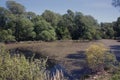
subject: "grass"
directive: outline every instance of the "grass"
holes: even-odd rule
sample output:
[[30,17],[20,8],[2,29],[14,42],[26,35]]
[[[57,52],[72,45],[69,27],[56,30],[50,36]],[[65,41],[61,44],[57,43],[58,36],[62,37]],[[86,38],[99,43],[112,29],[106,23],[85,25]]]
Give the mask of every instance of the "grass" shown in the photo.
[[46,55],[50,56],[54,56],[58,58],[62,58],[66,56],[71,53],[76,53],[77,51],[84,50],[86,49],[87,45],[91,44],[91,42],[79,42],[81,43],[77,42],[69,41],[65,42],[67,41],[59,42],[61,41],[58,41],[54,42],[23,42],[11,44],[6,44],[7,48],[7,49],[11,49],[20,48],[28,50],[39,53],[41,53],[41,52]]

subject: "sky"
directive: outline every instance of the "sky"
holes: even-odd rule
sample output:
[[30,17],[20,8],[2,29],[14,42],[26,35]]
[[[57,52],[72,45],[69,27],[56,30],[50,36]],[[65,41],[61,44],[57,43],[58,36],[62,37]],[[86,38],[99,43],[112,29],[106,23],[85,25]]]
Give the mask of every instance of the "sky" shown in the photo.
[[[117,20],[117,19],[120,15],[120,10],[116,8],[113,6],[112,5],[112,0],[13,0],[25,6],[26,10],[27,11],[31,11],[41,15],[46,9],[49,10],[50,10],[57,13],[64,14],[65,14],[68,9],[69,9],[75,12],[81,12],[86,15],[90,15],[94,17],[99,23],[102,22],[112,22]],[[8,0],[0,0],[0,5],[1,7],[5,7],[5,2]]]

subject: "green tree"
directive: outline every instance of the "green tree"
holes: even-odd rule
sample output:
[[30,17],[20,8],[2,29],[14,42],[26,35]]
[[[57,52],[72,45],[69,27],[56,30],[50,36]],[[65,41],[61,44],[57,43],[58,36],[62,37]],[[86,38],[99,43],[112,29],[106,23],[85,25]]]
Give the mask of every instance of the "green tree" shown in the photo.
[[46,30],[52,29],[51,25],[47,22],[45,20],[41,20],[41,21],[36,22],[35,27],[35,31],[38,35],[41,31]]
[[52,27],[56,27],[58,22],[59,21],[61,16],[60,15],[49,10],[45,10],[43,14],[42,15],[42,16],[46,21],[50,23]]
[[45,20],[42,16],[38,15],[36,17],[31,19],[31,21],[32,21],[34,25],[38,24],[39,21]]
[[14,14],[23,14],[25,11],[25,7],[22,5],[14,1],[7,1],[6,4],[7,8]]
[[114,26],[115,33],[115,37],[120,37],[120,17],[119,17],[116,22]]
[[120,0],[112,0],[112,5],[116,7],[120,7]]
[[71,39],[71,37],[69,31],[67,27],[60,26],[56,28],[56,32],[58,40],[62,40],[60,39],[64,40],[67,39]]
[[[42,21],[42,19],[36,22],[34,27],[36,34],[36,39],[38,40],[46,40],[44,41],[55,40],[56,39],[56,35],[55,30],[52,26],[51,28],[51,25],[43,19]],[[45,39],[45,38],[46,38],[47,39]]]
[[111,39],[114,38],[114,33],[115,33],[113,28],[113,24],[111,23],[101,23],[101,27],[102,37],[105,38]]
[[[86,39],[91,40],[96,39],[95,36],[96,38],[96,33],[98,33],[97,31],[99,28],[97,21],[91,16],[90,15],[84,16],[83,20],[82,21],[82,22],[85,26],[83,33],[83,39]],[[101,34],[97,34],[99,35]],[[85,35],[85,36],[84,37],[84,35]]]
[[[13,27],[15,25],[12,25],[12,24],[15,20],[15,16],[12,14],[6,9],[2,7],[0,7],[0,23],[1,29],[6,29],[10,27],[10,26]],[[11,26],[10,24],[11,23]],[[8,26],[8,24],[9,24],[9,25]]]
[[0,42],[4,42],[15,41],[15,38],[12,33],[12,30],[8,29],[9,30],[0,30]]
[[73,34],[74,36],[74,30],[75,26],[74,21],[74,16],[75,16],[73,11],[68,9],[67,12],[67,14],[64,14],[62,17],[62,18],[58,24],[58,27],[62,27],[60,26],[65,27],[66,32],[67,30],[68,28],[68,32],[66,33],[69,33],[68,37],[69,36],[73,38],[71,39],[74,39]]
[[36,32],[35,34],[33,24],[29,19],[25,18],[19,18],[18,20],[17,18],[16,25],[15,30],[16,28],[15,36],[17,41],[26,40],[33,40],[36,36]]
[[43,31],[39,34],[39,38],[44,41],[52,41],[56,39],[56,35],[54,30],[47,30],[49,31],[45,30]]
[[32,19],[36,18],[36,14],[33,12],[26,12],[25,15],[29,20],[34,20]]
[[91,16],[87,16],[89,15],[85,16],[81,13],[80,12],[76,12],[75,21],[75,27],[74,36],[73,34],[74,39],[86,39],[91,40],[95,38],[96,36],[97,30],[99,29],[97,21]]

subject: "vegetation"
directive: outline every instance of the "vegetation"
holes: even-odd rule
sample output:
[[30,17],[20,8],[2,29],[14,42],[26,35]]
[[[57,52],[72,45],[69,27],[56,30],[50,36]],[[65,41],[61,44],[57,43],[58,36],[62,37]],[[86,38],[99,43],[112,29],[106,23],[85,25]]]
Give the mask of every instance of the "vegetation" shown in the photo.
[[[97,56],[97,53],[101,55],[101,53],[99,52],[101,49],[101,48],[105,50],[105,51],[110,49],[106,49],[106,45],[110,45],[118,44],[120,43],[115,40],[100,40],[96,42],[94,41],[89,42],[85,41],[81,42],[77,41],[72,41],[66,40],[68,41],[58,41],[50,42],[34,41],[30,41],[18,43],[10,44],[6,44],[7,48],[8,49],[12,49],[12,50],[17,48],[18,49],[22,49],[34,52],[34,53],[36,52],[43,55],[48,56],[49,56],[49,58],[56,61],[56,60],[62,64],[65,69],[70,72],[71,71],[75,70],[79,71],[80,70],[81,72],[81,69],[85,68],[85,70],[83,74],[77,73],[73,73],[72,77],[76,79],[76,77],[73,76],[76,75],[83,75],[90,76],[89,78],[96,76],[99,76],[97,77],[96,78],[100,80],[108,80],[111,79],[112,76],[114,76],[114,72],[116,76],[119,70],[116,69],[118,68],[115,57],[113,53],[105,52],[104,55],[104,60],[103,65],[98,65],[96,60],[93,57],[92,61],[96,62],[94,65],[91,61],[91,64],[86,64],[86,60],[88,62],[86,59],[86,57],[83,51],[85,51],[90,45],[93,46],[95,45],[99,47],[99,50],[97,47],[97,50],[93,49],[92,50],[93,54],[96,54]],[[88,74],[90,73],[88,69],[90,68],[90,71],[92,70],[95,74]],[[105,46],[101,44],[95,44],[97,43],[101,43],[101,42],[105,44],[105,45]],[[100,59],[99,57],[98,60],[100,60],[102,58],[103,54]],[[98,77],[103,77],[101,78],[100,79]],[[88,66],[87,68],[86,70],[86,66]],[[101,62],[99,61],[98,61],[99,63]],[[94,67],[94,68],[92,67],[93,65]],[[77,65],[72,65],[75,64]],[[106,77],[105,79],[103,78]],[[96,79],[91,79],[94,80]],[[102,46],[99,46],[100,45]],[[78,65],[79,64],[81,65]],[[77,78],[78,79],[78,76]]]
[[[8,1],[7,0],[6,5],[7,8],[0,7],[0,30],[2,31],[0,34],[7,37],[1,37],[0,39],[1,39],[0,41],[22,41],[35,40],[52,41],[58,39],[58,40],[71,39],[75,40],[82,39],[92,40],[95,39],[100,39],[101,37],[99,33],[99,26],[97,22],[93,17],[88,15],[84,15],[80,12],[74,12],[70,10],[67,10],[67,13],[62,15],[55,13],[49,10],[45,10],[42,15],[37,15],[33,12],[26,12],[25,7],[22,5],[14,1]],[[7,34],[2,34],[5,33]]]
[[0,46],[0,80],[45,80],[46,76],[45,70],[46,68],[45,69],[46,64],[46,60],[37,60],[39,59],[33,60],[31,59],[30,61],[26,59],[25,59],[24,55],[13,55],[11,56],[8,51],[7,52],[4,46]]
[[112,5],[116,7],[120,7],[120,0],[113,0]]
[[[112,39],[118,37],[120,37],[119,32],[120,34],[119,26],[120,22],[119,21],[119,17],[118,20],[116,22],[110,23],[101,23],[101,25],[99,25],[95,19],[91,16],[89,15],[85,15],[80,12],[74,12],[69,9],[68,9],[66,14],[61,15],[57,13],[53,12],[49,10],[45,10],[41,15],[37,15],[33,12],[26,12],[25,7],[22,5],[14,1],[8,1],[7,0],[6,5],[7,8],[0,7],[0,31],[2,31],[0,34],[1,35],[5,36],[7,37],[2,37],[1,36],[0,41],[20,41],[39,40],[47,41],[60,40],[69,39],[78,40],[80,39],[85,40],[94,40],[103,38],[106,39]],[[115,5],[115,2],[114,3]]]
[[[80,65],[75,65],[74,67],[80,67],[81,64],[84,64],[81,69],[85,67],[87,62],[88,67],[93,71],[96,72],[101,72],[105,70],[106,69],[112,69],[115,67],[114,71],[112,70],[109,74],[113,77],[109,77],[113,80],[119,80],[120,78],[120,71],[119,62],[117,65],[116,60],[116,59],[114,55],[108,52],[109,51],[104,45],[100,44],[98,44],[92,45],[91,46],[92,43],[86,42],[82,44],[82,43],[79,45],[79,40],[87,40],[108,39],[116,39],[120,37],[120,17],[115,21],[111,23],[104,23],[98,24],[97,20],[92,17],[93,16],[87,15],[82,14],[84,13],[78,12],[74,12],[68,8],[67,13],[66,13],[62,15],[51,11],[49,10],[45,10],[41,15],[37,15],[33,12],[27,12],[22,4],[20,4],[14,1],[7,1],[6,4],[6,8],[2,7],[0,7],[0,42],[29,41],[37,41],[41,40],[44,41],[65,40],[77,40],[76,42],[74,41],[71,43],[67,42],[58,44],[57,41],[54,43],[36,43],[30,44],[30,42],[26,43],[16,43],[11,45],[9,44],[6,45],[10,47],[10,49],[15,48],[23,48],[30,51],[41,53],[48,56],[58,58],[55,60],[61,60],[61,63],[69,64],[73,64],[70,67],[74,64],[77,64],[72,60],[80,61],[80,63]],[[59,70],[51,77],[47,71],[46,73],[46,60],[32,59],[26,59],[24,55],[16,54],[12,54],[7,51],[7,49],[5,49],[4,45],[0,46],[0,80],[64,80],[64,77],[62,71],[59,72]],[[74,55],[73,53],[75,53],[79,51],[84,51],[85,48],[87,48],[83,46],[88,44],[91,45],[87,50],[86,51],[86,55],[80,54],[84,52],[81,52]],[[120,7],[120,0],[113,0],[113,5],[116,7]],[[81,57],[84,59],[77,60],[77,58],[81,58]],[[75,46],[80,46],[80,48],[75,48],[77,47]],[[67,43],[67,47],[66,45],[65,43]],[[72,52],[71,56],[70,52]],[[66,59],[67,63],[65,61]]]
[[87,62],[89,67],[94,71],[104,71],[105,66],[106,67],[110,67],[109,68],[112,66],[113,66],[113,65],[116,60],[115,56],[114,55],[107,52],[108,51],[106,47],[105,49],[105,46],[102,44],[93,44],[95,45],[91,45],[86,51]]
[[46,69],[47,65],[47,59],[35,59],[34,56],[28,59],[25,59],[27,58],[23,55],[25,54],[20,53],[14,54],[16,53],[10,53],[5,47],[5,45],[1,44],[0,45],[0,80],[66,80],[64,76],[62,71],[56,69],[56,72],[51,76],[49,71]]

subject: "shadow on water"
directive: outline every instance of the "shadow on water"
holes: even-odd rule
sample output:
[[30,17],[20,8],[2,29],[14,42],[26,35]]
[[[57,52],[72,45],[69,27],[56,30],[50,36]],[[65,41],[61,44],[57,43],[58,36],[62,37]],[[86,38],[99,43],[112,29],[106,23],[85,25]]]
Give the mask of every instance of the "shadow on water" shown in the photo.
[[[90,74],[91,70],[87,67],[87,65],[86,65],[86,55],[85,55],[85,51],[78,51],[78,52],[72,54],[69,54],[66,58],[70,59],[71,64],[74,65],[75,67],[79,67],[77,69],[73,69],[70,71],[71,72],[71,76],[74,78],[74,80],[80,80],[81,77],[82,77],[83,75]],[[79,69],[78,69],[79,68]]]
[[47,66],[45,67],[50,68],[51,68],[58,63],[57,62],[55,59],[46,57],[46,56],[41,53],[43,52],[39,52],[39,53],[28,50],[21,48],[14,48],[16,49],[11,49],[10,52],[11,57],[12,56],[16,54],[22,56],[20,55],[24,55],[26,58],[27,59],[29,60],[34,59],[32,60],[37,59],[41,59],[46,60],[47,58],[47,63],[46,61]]
[[120,50],[120,45],[114,45],[110,46],[111,49],[116,50]]
[[64,67],[59,64],[56,65],[52,68],[50,70],[51,73],[50,73],[52,77],[54,73],[55,74],[57,71],[55,70],[59,70],[62,71],[64,76],[68,78],[67,80],[80,80],[83,75],[90,74],[91,71],[90,70],[86,65],[86,60],[85,62],[86,56],[84,53],[84,51],[78,51],[78,52],[71,54],[67,55],[66,58],[69,59],[68,64],[70,61],[71,65],[69,65],[70,67],[75,66],[75,67],[79,67],[79,69],[72,68],[72,69],[69,74],[67,72],[65,68],[62,68]]
[[86,52],[84,51],[78,51],[78,52],[74,54],[70,54],[66,57],[68,58],[71,59],[85,59],[86,57],[84,53]]
[[110,47],[110,51],[115,54],[117,60],[120,61],[120,45],[111,45]]
[[81,69],[76,69],[71,71],[72,76],[74,79],[75,80],[80,80],[84,77],[86,76],[84,75],[88,75],[91,74],[91,69],[87,68],[89,67],[84,67]]

